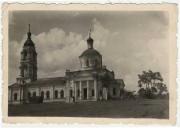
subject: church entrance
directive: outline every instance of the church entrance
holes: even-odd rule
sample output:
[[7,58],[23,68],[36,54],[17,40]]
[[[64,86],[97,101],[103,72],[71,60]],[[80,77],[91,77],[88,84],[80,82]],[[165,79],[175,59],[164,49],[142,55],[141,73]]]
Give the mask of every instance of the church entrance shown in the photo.
[[84,88],[83,92],[84,96],[84,99],[87,99],[87,88]]

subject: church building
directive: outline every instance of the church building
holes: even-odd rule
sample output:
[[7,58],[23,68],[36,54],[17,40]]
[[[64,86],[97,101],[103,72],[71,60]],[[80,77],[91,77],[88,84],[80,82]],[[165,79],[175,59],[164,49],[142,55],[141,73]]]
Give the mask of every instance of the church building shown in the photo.
[[123,90],[125,85],[123,79],[116,79],[114,72],[107,69],[102,63],[102,55],[96,50],[93,47],[94,40],[91,37],[91,31],[87,40],[87,48],[79,57],[80,65],[80,69],[75,71],[66,70],[65,76],[61,77],[48,78],[44,78],[38,79],[37,76],[37,57],[38,55],[35,48],[35,45],[31,38],[30,25],[29,26],[29,31],[27,34],[27,39],[24,44],[21,54],[20,66],[19,67],[20,74],[16,80],[17,82],[9,86],[8,87],[8,104],[20,104],[29,103],[29,98],[39,96],[43,97],[43,102],[65,102],[69,103],[73,102],[92,101],[98,101],[111,99],[115,98],[117,99],[121,97],[121,90]]

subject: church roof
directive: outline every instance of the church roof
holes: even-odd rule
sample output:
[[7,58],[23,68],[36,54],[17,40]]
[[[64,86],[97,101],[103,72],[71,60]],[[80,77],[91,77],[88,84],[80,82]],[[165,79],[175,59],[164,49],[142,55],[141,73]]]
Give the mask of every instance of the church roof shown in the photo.
[[66,82],[66,81],[65,77],[55,77],[51,78],[45,78],[37,79],[36,81],[26,84],[29,85],[38,85],[51,84],[65,84]]
[[125,86],[123,79],[116,79],[116,82],[121,84]]
[[13,84],[7,87],[20,87],[20,84],[16,83]]
[[[65,85],[66,81],[66,78],[64,77],[54,77],[52,78],[41,78],[36,80],[36,81],[29,83],[28,83],[24,85],[31,86],[43,86],[48,84],[52,85],[53,84],[59,84],[63,85],[61,84]],[[13,84],[8,87],[20,87],[20,84],[16,83]]]
[[88,57],[91,56],[89,57],[97,56],[101,56],[101,55],[98,51],[91,48],[90,48],[86,50],[79,56],[82,57],[86,56]]

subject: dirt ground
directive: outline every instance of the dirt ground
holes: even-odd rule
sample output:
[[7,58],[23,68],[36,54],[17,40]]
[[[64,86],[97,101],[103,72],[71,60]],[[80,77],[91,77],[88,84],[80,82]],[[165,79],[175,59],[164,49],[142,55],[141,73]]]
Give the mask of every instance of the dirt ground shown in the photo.
[[155,99],[151,100],[147,99],[140,99],[136,100],[125,100],[123,101],[117,100],[90,102],[67,103],[48,103],[36,104],[16,105],[9,105],[8,111],[8,115],[11,116],[34,116],[65,117],[96,117],[117,118],[159,118],[168,119],[169,117],[169,101],[167,100],[159,100]]

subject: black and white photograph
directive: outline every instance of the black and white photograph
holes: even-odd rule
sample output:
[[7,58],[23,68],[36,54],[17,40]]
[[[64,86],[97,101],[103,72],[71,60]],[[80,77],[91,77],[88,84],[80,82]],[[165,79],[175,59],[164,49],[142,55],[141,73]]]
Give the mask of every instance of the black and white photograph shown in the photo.
[[94,10],[38,10],[34,9],[19,10],[8,10],[8,40],[7,44],[8,50],[8,64],[8,82],[7,89],[8,94],[7,98],[8,108],[7,112],[9,117],[70,117],[119,119],[123,118],[148,119],[164,119],[169,120],[170,116],[170,103],[171,87],[177,85],[172,85],[170,81],[170,72],[171,63],[170,34],[170,12],[162,10],[130,10],[98,10],[98,8]]

